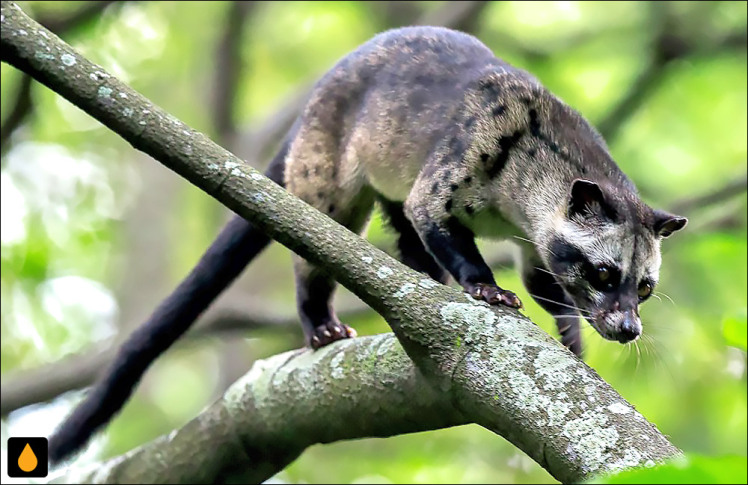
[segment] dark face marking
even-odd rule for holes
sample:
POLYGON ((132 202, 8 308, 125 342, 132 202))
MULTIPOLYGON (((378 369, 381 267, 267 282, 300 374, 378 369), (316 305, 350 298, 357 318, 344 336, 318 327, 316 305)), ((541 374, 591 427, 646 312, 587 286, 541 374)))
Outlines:
POLYGON ((474 116, 470 116, 465 120, 464 127, 466 131, 468 131, 473 127, 476 120, 474 116))
POLYGON ((490 157, 489 154, 485 153, 482 153, 480 156, 482 162, 485 163, 489 160, 490 157))
POLYGON ((309 171, 307 167, 304 167, 302 174, 303 178, 308 178, 309 176, 309 171))
POLYGON ((431 187, 431 192, 432 194, 436 194, 438 192, 438 188, 439 186, 438 182, 434 182, 431 187))
POLYGON ((467 186, 468 185, 472 182, 472 177, 470 176, 468 176, 464 178, 464 182, 467 186))
POLYGON ((474 212, 474 210, 472 206, 470 205, 466 205, 464 208, 465 212, 469 215, 472 215, 474 212))
POLYGON ((501 115, 505 112, 506 108, 505 106, 501 105, 500 105, 493 108, 492 113, 494 117, 497 117, 501 115))
POLYGON ((458 185, 453 183, 453 184, 450 185, 450 189, 453 193, 454 192, 458 189, 459 186, 458 185))
POLYGON ((318 199, 322 200, 323 198, 324 200, 324 193, 320 191, 317 194, 318 199))
POLYGON ((444 183, 448 182, 451 177, 451 173, 449 170, 445 170, 442 175, 442 180, 444 183))
POLYGON ((450 212, 452 208, 453 204, 453 201, 450 197, 445 204, 445 208, 447 212, 450 212))
POLYGON ((501 136, 498 140, 499 153, 489 165, 486 170, 489 178, 495 178, 500 173, 507 161, 511 150, 518 142, 525 133, 522 131, 518 131, 508 136, 501 136))
POLYGON ((333 213, 335 210, 335 206, 334 204, 330 204, 328 208, 328 212, 331 213, 333 213))
POLYGON ((550 269, 557 274, 566 274, 571 267, 575 265, 587 262, 586 258, 579 249, 571 245, 561 238, 554 238, 547 247, 550 254, 550 269))
POLYGON ((534 148, 530 148, 527 152, 530 157, 535 157, 537 150, 534 148))

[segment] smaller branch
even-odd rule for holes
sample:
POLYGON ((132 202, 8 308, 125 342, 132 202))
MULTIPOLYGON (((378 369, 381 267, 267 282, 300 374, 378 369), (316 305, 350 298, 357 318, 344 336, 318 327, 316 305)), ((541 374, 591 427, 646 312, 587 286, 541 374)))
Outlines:
POLYGON ((724 50, 746 50, 746 31, 741 31, 728 34, 716 42, 706 46, 693 43, 683 37, 672 33, 674 20, 670 17, 667 11, 668 5, 655 3, 652 6, 653 27, 658 33, 654 40, 654 50, 647 66, 633 82, 628 90, 615 105, 604 119, 597 124, 598 129, 604 139, 611 140, 615 137, 623 123, 633 115, 660 86, 664 79, 668 68, 673 62, 687 57, 717 52, 724 50))
MULTIPOLYGON (((0 129, 0 152, 6 154, 10 146, 9 140, 12 134, 23 124, 33 111, 33 101, 31 95, 32 78, 23 73, 13 106, 8 115, 2 122, 0 129)), ((96 18, 110 5, 115 1, 99 1, 88 3, 71 14, 60 18, 59 16, 40 17, 38 22, 61 37, 65 37, 68 33, 84 23, 96 18)))
POLYGON ((83 6, 66 16, 61 17, 57 15, 43 16, 39 17, 38 22, 51 31, 59 35, 67 33, 83 24, 100 16, 109 6, 118 2, 110 0, 102 0, 104 1, 86 2, 83 6))
MULTIPOLYGON (((0 415, 5 416, 19 408, 36 403, 48 401, 66 392, 86 387, 95 382, 101 369, 108 369, 125 336, 119 337, 89 346, 85 351, 65 357, 55 362, 32 369, 11 372, 3 377, 0 389, 0 415)), ((246 333, 259 330, 269 332, 294 332, 300 327, 295 316, 286 318, 276 316, 264 317, 251 317, 245 312, 230 310, 219 313, 211 320, 199 323, 184 336, 184 343, 215 337, 230 339, 239 335, 245 337, 246 333)), ((371 310, 364 306, 359 306, 340 313, 343 319, 354 319, 371 310)))
POLYGON ((0 129, 0 145, 2 145, 2 152, 6 153, 6 143, 12 134, 23 122, 31 112, 32 104, 31 92, 32 78, 26 74, 22 74, 15 99, 8 115, 2 122, 0 129))
MULTIPOLYGON (((117 338, 91 345, 81 352, 67 356, 55 362, 32 369, 15 371, 4 376, 0 390, 0 415, 5 416, 19 408, 41 402, 46 402, 66 392, 91 385, 97 378, 100 371, 109 367, 121 343, 122 335, 117 338)), ((208 337, 216 337, 228 340, 239 337, 246 337, 249 332, 292 333, 300 334, 297 316, 256 316, 258 312, 251 308, 228 308, 215 312, 209 312, 188 331, 184 338, 184 343, 200 341, 208 337)), ((338 315, 344 321, 354 320, 373 312, 371 308, 358 301, 344 308, 338 308, 338 315)), ((511 251, 498 250, 486 255, 487 262, 491 268, 510 268, 514 263, 511 251)), ((131 325, 124 328, 136 328, 131 325)))
POLYGON ((241 53, 241 42, 245 24, 249 13, 254 6, 253 2, 235 1, 228 7, 224 32, 216 51, 217 64, 215 73, 213 121, 213 125, 217 133, 219 143, 233 149, 236 132, 236 126, 234 120, 234 108, 236 104, 237 90, 241 77, 242 66, 241 53))
POLYGON ((721 186, 708 192, 694 197, 690 197, 679 200, 672 204, 672 212, 678 214, 686 214, 695 210, 700 210, 712 205, 721 203, 735 196, 745 193, 748 188, 748 174, 745 173, 740 176, 730 180, 721 186))

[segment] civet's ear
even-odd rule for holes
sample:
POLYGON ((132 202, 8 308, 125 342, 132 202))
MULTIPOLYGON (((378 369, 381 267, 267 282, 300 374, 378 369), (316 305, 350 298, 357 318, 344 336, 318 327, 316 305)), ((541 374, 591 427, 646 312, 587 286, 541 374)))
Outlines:
POLYGON ((597 183, 583 179, 575 179, 572 183, 568 204, 567 217, 571 219, 573 216, 590 217, 601 217, 613 220, 616 215, 616 211, 607 200, 601 188, 597 183))
POLYGON ((674 232, 678 231, 685 227, 688 221, 687 218, 671 214, 663 210, 654 210, 655 223, 654 224, 654 232, 659 236, 665 238, 669 236, 674 232))

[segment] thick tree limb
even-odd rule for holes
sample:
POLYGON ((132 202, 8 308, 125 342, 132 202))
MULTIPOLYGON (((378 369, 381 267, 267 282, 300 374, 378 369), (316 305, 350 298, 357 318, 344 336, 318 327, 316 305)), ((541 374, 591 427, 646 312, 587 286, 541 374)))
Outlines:
MULTIPOLYGON (((597 374, 526 318, 515 312, 478 303, 460 291, 439 284, 411 270, 276 185, 254 169, 152 103, 85 58, 27 16, 14 3, 2 1, 1 59, 24 71, 93 116, 137 148, 149 154, 309 261, 322 267, 387 320, 405 351, 441 398, 450 400, 461 415, 505 437, 561 481, 579 481, 597 473, 653 463, 680 452, 606 383, 597 374)), ((262 417, 262 422, 227 421, 227 412, 198 417, 191 424, 198 437, 209 428, 222 437, 221 443, 198 441, 182 442, 179 432, 170 442, 182 445, 155 455, 135 454, 120 460, 120 467, 150 472, 149 468, 172 468, 176 476, 188 468, 196 472, 176 478, 214 482, 241 468, 259 468, 260 456, 272 458, 275 450, 251 447, 264 439, 251 428, 283 419, 282 413, 262 417), (190 468, 197 455, 217 454, 211 467, 190 468), (236 440, 244 444, 244 453, 231 452, 237 449, 236 440)), ((313 405, 305 408, 292 428, 303 434, 310 429, 354 428, 330 411, 356 393, 336 394, 336 402, 316 400, 313 386, 307 387, 313 405)), ((359 415, 364 436, 393 429, 389 420, 376 427, 378 410, 365 407, 359 415)), ((318 355, 308 351, 301 354, 316 361, 341 348, 350 348, 354 360, 361 341, 341 342, 318 355)), ((307 383, 324 381, 328 375, 289 373, 287 382, 307 383)), ((227 398, 230 402, 251 391, 252 373, 227 398)), ((289 412, 297 402, 282 400, 276 404, 289 412)), ((429 414, 420 409, 411 418, 429 420, 429 414)), ((115 460, 99 469, 104 479, 106 470, 117 466, 115 460)), ((276 471, 286 465, 287 461, 274 462, 276 471)), ((321 442, 341 437, 323 434, 321 442)), ((366 379, 366 372, 355 372, 356 379, 366 379)), ((408 398, 401 405, 419 407, 408 398)), ((418 420, 415 429, 428 427, 418 420)), ((381 406, 381 393, 376 393, 376 402, 381 406)), ((283 444, 281 434, 272 440, 283 444)), ((329 378, 339 373, 332 367, 329 378)))
POLYGON ((391 333, 370 337, 365 337, 329 346, 319 351, 296 350, 255 362, 252 370, 232 386, 221 399, 182 428, 118 458, 87 470, 70 469, 54 482, 81 483, 254 483, 264 481, 286 466, 310 445, 366 436, 385 436, 448 427, 468 422, 453 405, 448 394, 436 390, 414 365, 391 333))

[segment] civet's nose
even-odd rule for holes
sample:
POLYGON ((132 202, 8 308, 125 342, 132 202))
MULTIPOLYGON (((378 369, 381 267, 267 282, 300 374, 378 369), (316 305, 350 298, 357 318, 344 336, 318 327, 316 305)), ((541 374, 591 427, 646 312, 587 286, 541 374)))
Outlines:
POLYGON ((638 317, 632 309, 628 311, 624 312, 624 317, 621 323, 619 332, 617 336, 617 340, 622 343, 626 343, 634 340, 640 336, 641 332, 641 327, 638 317))

